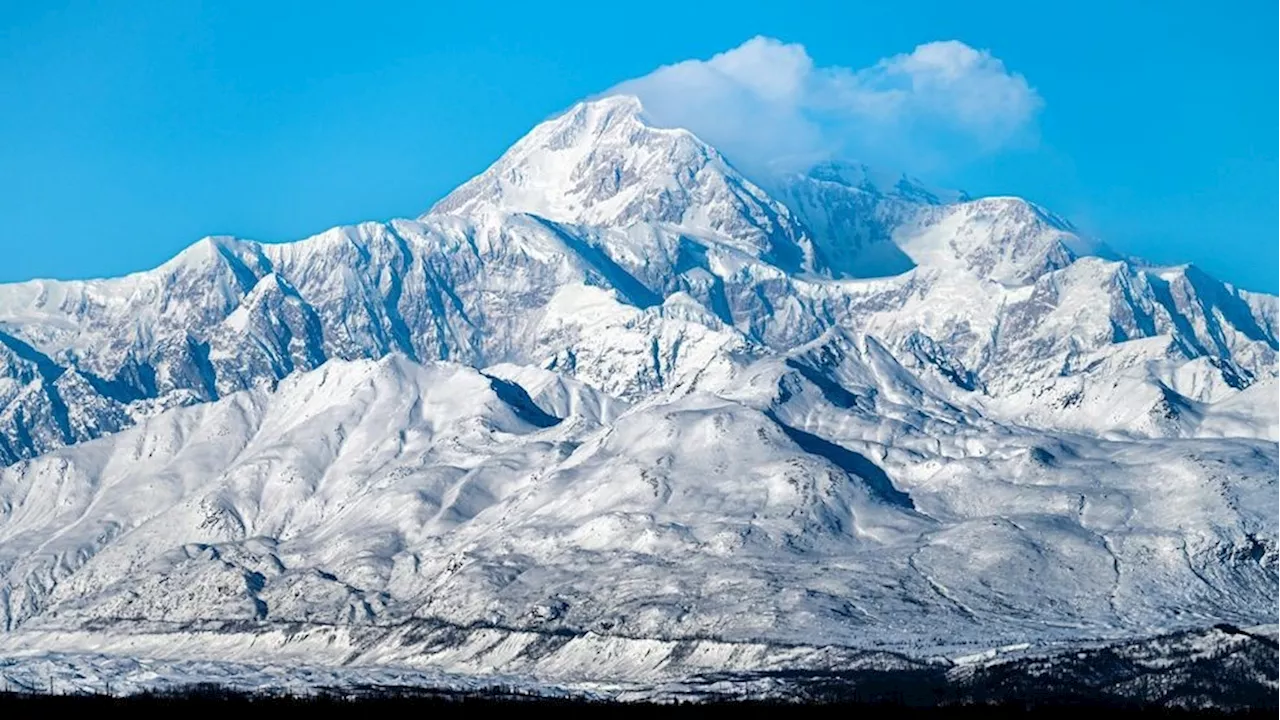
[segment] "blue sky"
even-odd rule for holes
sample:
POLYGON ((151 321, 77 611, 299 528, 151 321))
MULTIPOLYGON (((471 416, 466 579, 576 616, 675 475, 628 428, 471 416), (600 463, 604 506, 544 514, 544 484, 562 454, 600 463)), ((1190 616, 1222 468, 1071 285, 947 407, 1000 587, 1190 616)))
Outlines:
POLYGON ((924 44, 953 39, 988 54, 1009 77, 1020 76, 1038 101, 1017 119, 1015 133, 948 144, 904 133, 893 145, 934 148, 928 162, 909 154, 885 159, 929 170, 926 180, 980 194, 1018 194, 1040 202, 1121 250, 1159 262, 1193 262, 1245 288, 1277 292, 1277 90, 1276 3, 1134 3, 916 2, 750 3, 534 4, 495 2, 448 8, 405 2, 77 2, 0 0, 0 281, 116 275, 157 265, 203 235, 229 234, 269 241, 297 239, 343 223, 416 214, 490 162, 531 126, 573 102, 669 64, 712 57, 761 34, 799 48, 821 72, 886 68, 924 44))

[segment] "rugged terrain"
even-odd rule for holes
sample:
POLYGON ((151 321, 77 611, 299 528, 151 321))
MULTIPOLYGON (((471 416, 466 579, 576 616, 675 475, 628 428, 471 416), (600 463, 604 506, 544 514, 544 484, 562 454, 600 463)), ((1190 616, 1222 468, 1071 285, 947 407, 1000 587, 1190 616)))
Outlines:
POLYGON ((98 667, 118 662, 221 663, 218 668, 318 665, 355 679, 394 671, 520 680, 535 686, 659 688, 711 673, 888 671, 1011 647, 1043 654, 1087 647, 1187 649, 1152 637, 1277 623, 1277 297, 1234 289, 1192 266, 1152 267, 1080 234, 1064 219, 1021 198, 971 198, 849 164, 828 163, 801 174, 749 179, 689 131, 653 126, 636 99, 619 95, 581 104, 532 130, 492 166, 415 219, 343 227, 287 245, 208 237, 157 269, 110 280, 0 284, 0 654, 24 659, 0 670, 15 681, 36 662, 98 667))

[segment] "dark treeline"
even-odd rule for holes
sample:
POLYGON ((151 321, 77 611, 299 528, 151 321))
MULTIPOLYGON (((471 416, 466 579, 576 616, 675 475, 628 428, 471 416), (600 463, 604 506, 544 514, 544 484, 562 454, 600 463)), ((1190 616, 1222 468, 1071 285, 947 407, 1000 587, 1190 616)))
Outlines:
POLYGON ((373 713, 410 713, 419 717, 462 716, 479 717, 478 713, 507 712, 532 712, 577 716, 692 718, 739 717, 763 714, 775 717, 906 718, 985 718, 1084 717, 1094 720, 1106 717, 1140 718, 1276 718, 1275 707, 1230 712, 1174 709, 1115 702, 1067 701, 976 703, 947 703, 940 705, 917 705, 889 700, 867 701, 831 698, 804 702, 722 700, 666 703, 621 703, 604 701, 489 694, 446 694, 384 688, 325 693, 308 696, 272 695, 237 693, 214 687, 195 687, 176 692, 149 693, 120 697, 94 695, 0 694, 0 717, 37 717, 49 713, 128 713, 132 716, 165 715, 187 711, 234 713, 237 718, 299 713, 309 717, 366 717, 373 713))

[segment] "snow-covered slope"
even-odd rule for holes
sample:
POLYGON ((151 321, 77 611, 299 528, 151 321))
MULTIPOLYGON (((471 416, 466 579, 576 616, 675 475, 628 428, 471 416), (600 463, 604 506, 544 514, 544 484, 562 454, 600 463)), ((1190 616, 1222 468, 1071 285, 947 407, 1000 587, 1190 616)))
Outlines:
POLYGON ((330 649, 308 661, 424 664, 448 671, 643 683, 686 672, 835 666, 871 646, 921 655, 1027 642, 1136 637, 1183 628, 1275 622, 1277 570, 1277 298, 1234 289, 1193 267, 1153 268, 1120 256, 1041 207, 1017 198, 972 199, 851 165, 826 164, 803 174, 750 180, 689 131, 652 127, 633 97, 585 101, 534 129, 490 167, 419 218, 342 227, 287 245, 208 237, 157 269, 109 280, 0 284, 0 588, 1 648, 136 648, 182 661, 202 646, 228 664, 291 657, 282 623, 330 649))
POLYGON ((786 174, 767 179, 770 191, 794 211, 810 230, 818 247, 829 262, 832 273, 838 277, 881 277, 899 274, 913 268, 916 263, 892 239, 894 229, 912 220, 933 206, 946 202, 958 202, 968 199, 963 193, 954 193, 928 188, 918 181, 907 177, 886 177, 865 165, 828 162, 817 165, 804 174, 786 174))
MULTIPOLYGON (((837 337, 800 351, 721 396, 700 392, 646 399, 603 424, 588 412, 559 418, 543 409, 522 385, 452 364, 419 365, 398 354, 376 361, 332 361, 268 389, 239 392, 212 403, 172 410, 121 433, 13 465, 0 474, 0 609, 10 632, 84 631, 127 620, 156 633, 210 622, 346 624, 392 627, 412 619, 533 631, 593 632, 617 637, 927 648, 941 627, 952 644, 1117 634, 1219 621, 1262 622, 1269 616, 1276 569, 1275 446, 1258 440, 1111 443, 985 427, 925 398, 918 405, 882 349, 837 337), (762 383, 782 394, 755 393, 762 383)), ((507 370, 508 377, 539 380, 538 371, 507 370)))

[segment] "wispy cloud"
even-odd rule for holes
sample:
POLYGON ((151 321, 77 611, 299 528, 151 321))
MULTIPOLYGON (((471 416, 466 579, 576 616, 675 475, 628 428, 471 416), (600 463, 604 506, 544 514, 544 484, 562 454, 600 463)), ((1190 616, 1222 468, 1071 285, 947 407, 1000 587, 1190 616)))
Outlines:
POLYGON ((856 159, 923 173, 1034 140, 1036 117, 1044 102, 1022 75, 1010 72, 993 54, 954 40, 929 43, 861 69, 816 66, 803 46, 758 36, 708 60, 690 60, 662 67, 643 77, 624 82, 608 92, 638 95, 654 122, 688 128, 725 152, 735 162, 744 166, 801 166, 829 158, 856 159))

